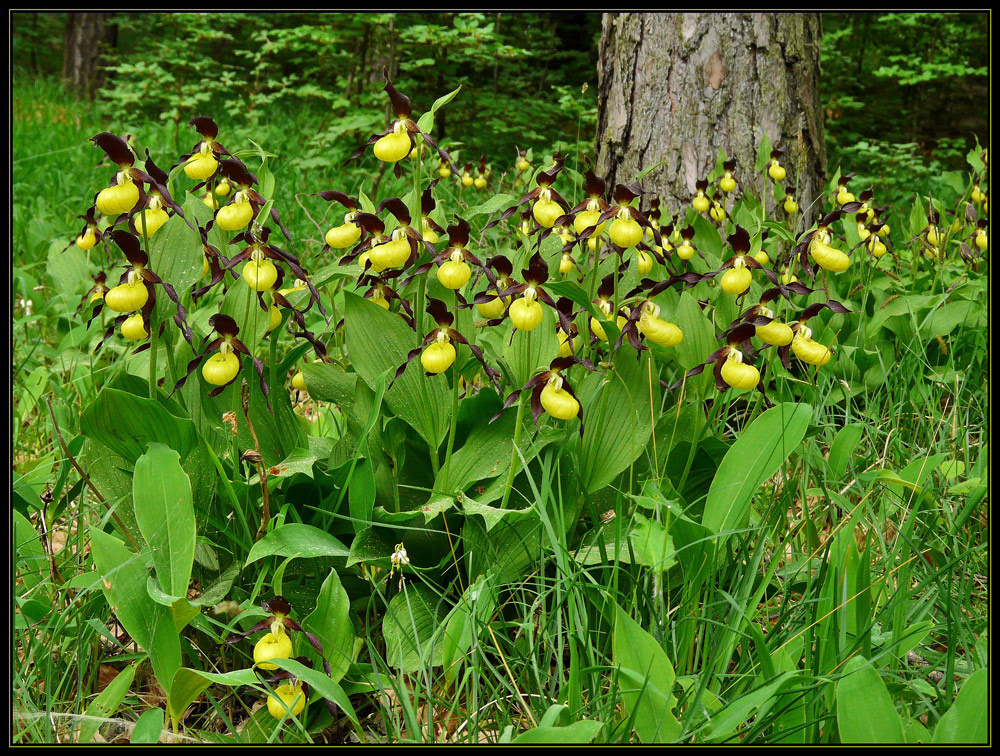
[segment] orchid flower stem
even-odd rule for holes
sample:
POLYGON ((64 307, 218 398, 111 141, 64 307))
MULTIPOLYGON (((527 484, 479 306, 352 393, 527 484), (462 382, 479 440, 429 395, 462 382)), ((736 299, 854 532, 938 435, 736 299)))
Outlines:
POLYGON ((156 400, 157 371, 158 337, 156 324, 151 312, 150 319, 150 346, 149 369, 149 393, 150 399, 156 400))
MULTIPOLYGON (((417 231, 422 231, 421 180, 420 172, 421 166, 421 161, 418 149, 418 153, 413 159, 412 175, 413 179, 413 195, 411 211, 411 223, 416 224, 417 231)), ((423 338, 422 326, 424 305, 424 299, 426 280, 426 275, 420 275, 417 284, 417 294, 414 303, 414 311, 417 345, 419 346, 423 338)), ((419 249, 423 248, 421 244, 419 249)))
POLYGON ((420 274, 417 284, 417 292, 414 304, 414 308, 415 325, 417 346, 419 347, 423 340, 422 320, 423 316, 425 292, 426 276, 420 274))
POLYGON ((518 449, 520 445, 523 422, 524 410, 526 403, 523 395, 518 398, 518 408, 515 425, 510 468, 500 507, 500 509, 505 509, 509 500, 517 470, 518 449))
POLYGON ((448 467, 453 453, 457 424, 457 416, 459 393, 459 387, 460 375, 456 364, 452 367, 453 375, 453 391, 452 398, 451 419, 444 467, 448 467))
POLYGON ((167 342, 166 349, 167 369, 166 382, 165 384, 168 388, 173 386, 176 380, 176 369, 173 351, 173 345, 167 342))
POLYGON ((276 362, 277 352, 277 342, 281 325, 273 329, 270 335, 269 354, 269 366, 270 386, 273 387, 277 385, 277 366, 276 362))
MULTIPOLYGON (((154 316, 155 312, 154 306, 150 313, 149 321, 150 333, 149 378, 149 395, 150 399, 156 400, 158 341, 158 331, 154 316)), ((152 260, 149 254, 149 238, 147 233, 145 212, 140 210, 140 223, 143 247, 147 255, 147 264, 152 270, 152 260)))
POLYGON ((600 277, 599 269, 600 259, 600 242, 598 238, 595 243, 594 256, 594 262, 591 275, 590 294, 590 299, 592 300, 596 297, 599 279, 600 277))
MULTIPOLYGON (((234 482, 239 474, 240 466, 240 453, 238 441, 239 434, 235 433, 233 439, 233 449, 232 458, 234 461, 234 482)), ((248 291, 246 304, 242 321, 244 333, 246 333, 247 324, 249 320, 251 301, 253 297, 253 293, 248 286, 248 291)), ((239 418, 240 400, 240 391, 234 382, 233 389, 233 416, 239 418)), ((238 358, 242 363, 243 355, 237 354, 238 358)))

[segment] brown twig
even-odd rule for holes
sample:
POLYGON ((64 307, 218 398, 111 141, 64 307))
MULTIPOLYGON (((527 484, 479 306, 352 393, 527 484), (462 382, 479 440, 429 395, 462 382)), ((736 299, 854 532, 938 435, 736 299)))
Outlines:
POLYGON ((109 514, 137 553, 141 550, 139 545, 117 514, 105 498, 94 485, 88 475, 83 469, 70 452, 59 427, 52 407, 50 398, 46 396, 46 402, 53 425, 57 440, 63 453, 100 503, 107 509, 109 514))
POLYGON ((255 541, 259 541, 266 533, 270 518, 269 494, 266 468, 264 464, 257 435, 249 416, 249 386, 244 378, 241 387, 241 405, 254 445, 254 449, 246 451, 240 458, 254 463, 257 469, 262 491, 262 513, 260 526, 255 537, 255 541))

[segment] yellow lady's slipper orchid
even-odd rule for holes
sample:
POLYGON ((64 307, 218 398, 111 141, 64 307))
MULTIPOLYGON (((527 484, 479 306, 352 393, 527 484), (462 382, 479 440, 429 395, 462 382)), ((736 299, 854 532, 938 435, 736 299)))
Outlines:
POLYGON ((539 302, 533 297, 534 290, 529 288, 524 294, 510 305, 509 314, 511 321, 515 328, 522 331, 531 331, 542 323, 543 315, 543 309, 539 302))
POLYGON ((643 309, 637 324, 638 331, 649 341, 663 347, 673 347, 681 343, 683 339, 683 333, 679 327, 674 324, 664 320, 660 316, 660 307, 654 303, 647 301, 642 305, 643 309))
POLYGON ((269 333, 278 327, 279 327, 282 321, 282 314, 279 308, 275 304, 271 304, 269 311, 269 320, 266 332, 269 333))
POLYGON ((758 369, 752 365, 742 363, 743 356, 741 352, 735 348, 730 350, 721 369, 721 376, 724 382, 735 389, 746 390, 756 388, 760 380, 760 375, 758 369))
POLYGON ((749 288, 752 282, 752 275, 750 270, 746 267, 746 263, 743 256, 738 256, 735 261, 733 267, 726 271, 723 275, 721 281, 721 286, 724 291, 731 295, 738 296, 746 292, 749 288))
POLYGON ((218 166, 218 162, 208 141, 203 141, 199 151, 190 157, 184 165, 184 171, 188 178, 199 181, 207 179, 216 173, 218 166))
POLYGON ((157 198, 152 198, 151 206, 143 209, 135 221, 135 227, 141 236, 145 232, 146 237, 150 237, 166 223, 169 218, 168 214, 161 206, 157 198))
POLYGON ((811 329, 805 326, 799 326, 791 343, 791 348, 797 358, 806 363, 817 366, 823 366, 830 361, 832 354, 829 348, 813 340, 811 329))
POLYGON ((222 351, 227 344, 223 344, 218 352, 210 356, 205 362, 202 368, 202 375, 207 383, 217 386, 224 386, 234 379, 240 368, 240 359, 231 351, 222 351))
POLYGON ((114 311, 124 313, 138 311, 145 305, 149 297, 149 292, 144 282, 137 276, 133 278, 130 271, 129 281, 111 288, 105 296, 105 303, 108 308, 114 311))
POLYGON ((450 259, 446 260, 437 270, 437 277, 440 283, 446 288, 453 290, 458 290, 470 280, 471 276, 471 268, 465 261, 461 251, 454 251, 450 259))
POLYGON ((403 235, 397 236, 398 227, 393 233, 393 238, 382 244, 372 247, 368 252, 372 269, 379 272, 389 269, 399 268, 410 258, 412 250, 408 239, 403 235))
POLYGON ((637 250, 635 257, 636 263, 636 268, 639 275, 644 276, 650 273, 653 266, 653 257, 641 250, 637 250))
POLYGON ((573 355, 573 345, 574 341, 570 339, 567 333, 560 328, 557 331, 557 337, 559 344, 559 357, 568 357, 573 355))
POLYGON ((272 288, 277 279, 278 274, 277 269, 271 261, 265 258, 257 259, 252 258, 244 266, 241 273, 242 277, 250 288, 256 291, 266 291, 272 288))
POLYGON ((503 298, 496 296, 487 302, 477 304, 477 311, 483 318, 492 319, 500 318, 504 313, 511 300, 510 297, 503 298))
POLYGON ((818 235, 811 240, 809 247, 809 253, 812 258, 818 265, 824 269, 832 272, 839 273, 847 270, 850 265, 850 259, 848 255, 830 246, 818 235))
POLYGON ((94 228, 88 227, 84 232, 76 237, 75 243, 78 248, 85 251, 89 250, 94 247, 97 242, 97 235, 94 228))
POLYGON ((278 669, 277 665, 267 662, 271 659, 290 659, 293 649, 291 638, 283 628, 279 627, 276 634, 273 630, 263 636, 255 645, 253 653, 255 665, 264 671, 272 671, 278 669))
POLYGON ((394 124, 393 131, 377 140, 373 148, 375 157, 381 161, 386 162, 396 163, 404 159, 411 152, 411 139, 402 121, 398 121, 394 124))
POLYGON ((595 238, 601 235, 606 225, 606 222, 598 223, 601 215, 600 209, 586 209, 577 214, 574 220, 574 228, 577 234, 581 234, 588 228, 594 228, 589 238, 595 238))
POLYGON ((139 201, 139 189, 124 170, 117 175, 119 183, 101 190, 96 199, 96 208, 104 215, 118 215, 128 212, 134 208, 139 201))
POLYGON ((580 409, 578 400, 563 388, 563 379, 558 374, 549 378, 539 396, 540 404, 546 412, 553 417, 563 420, 568 420, 577 416, 580 409))
POLYGON ((887 251, 887 247, 879 238, 877 234, 868 239, 867 246, 868 251, 876 258, 881 258, 887 251))
POLYGON ((790 326, 786 324, 773 319, 774 315, 773 311, 765 307, 758 308, 758 314, 763 317, 772 318, 771 322, 760 326, 756 326, 756 336, 766 343, 775 346, 785 346, 791 343, 794 334, 790 326))
POLYGON ((141 341, 148 338, 149 334, 145 327, 144 320, 142 314, 137 312, 133 315, 124 321, 121 327, 122 336, 131 341, 141 341))
POLYGON ((423 350, 420 356, 421 363, 427 373, 437 374, 444 372, 454 364, 456 357, 456 351, 454 346, 446 339, 433 342, 423 350))
POLYGON ((560 217, 564 212, 562 207, 556 202, 550 198, 547 199, 543 194, 534 204, 532 208, 532 214, 534 218, 542 227, 551 228, 554 226, 556 219, 560 217))
POLYGON ((267 701, 268 712, 276 719, 284 719, 287 715, 299 716, 305 708, 306 698, 301 681, 297 681, 295 685, 286 682, 279 685, 275 688, 273 693, 269 694, 267 701))

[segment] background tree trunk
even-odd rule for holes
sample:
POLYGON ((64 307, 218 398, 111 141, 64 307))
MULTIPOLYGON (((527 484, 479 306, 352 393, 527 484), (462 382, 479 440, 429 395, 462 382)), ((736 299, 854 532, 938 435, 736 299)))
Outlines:
POLYGON ((65 88, 80 98, 92 99, 103 81, 103 74, 99 64, 105 48, 114 45, 117 30, 115 26, 108 23, 114 13, 67 13, 62 76, 65 88))
POLYGON ((757 148, 765 133, 774 146, 785 150, 786 186, 798 185, 797 200, 804 211, 822 191, 826 165, 822 111, 819 94, 821 28, 819 14, 682 13, 605 13, 599 52, 599 98, 597 136, 598 171, 610 184, 632 182, 639 171, 658 162, 665 163, 641 181, 645 190, 661 197, 665 209, 673 214, 687 206, 695 191, 695 182, 713 170, 719 150, 738 161, 736 177, 741 186, 765 186, 755 167, 757 148))

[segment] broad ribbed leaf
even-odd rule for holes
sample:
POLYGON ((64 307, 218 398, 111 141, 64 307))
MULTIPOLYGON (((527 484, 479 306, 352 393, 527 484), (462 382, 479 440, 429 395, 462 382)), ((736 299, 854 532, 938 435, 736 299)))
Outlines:
POLYGON ((623 349, 617 356, 612 368, 595 393, 589 397, 580 396, 584 406, 584 435, 579 447, 578 470, 587 493, 594 492, 604 487, 638 458, 648 441, 659 407, 660 386, 657 371, 650 368, 650 357, 644 354, 639 361, 623 349))
POLYGON ((247 565, 267 556, 276 555, 284 557, 346 557, 350 552, 338 539, 326 532, 310 525, 295 523, 289 523, 280 526, 266 535, 252 547, 246 561, 247 565))
POLYGON ((120 541, 93 526, 90 531, 91 537, 91 553, 101 578, 101 586, 109 605, 117 619, 141 649, 149 654, 156 675, 161 684, 171 681, 175 672, 181 666, 181 652, 179 638, 170 609, 155 603, 148 595, 146 585, 148 573, 143 558, 130 551, 120 541))
POLYGON ((799 447, 812 417, 812 407, 807 404, 783 403, 768 410, 754 420, 730 448, 718 469, 708 494, 702 524, 725 539, 724 532, 740 527, 748 512, 752 498, 762 483, 775 474, 799 447))
POLYGON ((190 480, 181 467, 178 452, 158 443, 151 443, 148 452, 137 460, 133 480, 133 495, 135 516, 143 537, 152 550, 152 558, 159 585, 169 596, 186 597, 194 559, 196 527, 190 480))
POLYGON ((683 292, 680 298, 679 304, 672 318, 672 322, 680 328, 683 334, 683 340, 675 349, 677 361, 684 370, 689 370, 705 362, 706 358, 720 346, 715 338, 711 321, 699 305, 697 299, 688 292, 683 292))
POLYGON ((115 389, 105 388, 83 412, 81 418, 81 433, 103 444, 133 464, 145 452, 149 443, 158 442, 175 450, 183 461, 198 442, 196 430, 190 419, 172 416, 159 402, 115 389))
POLYGON ((657 641, 617 605, 613 641, 613 660, 619 668, 620 688, 627 712, 637 735, 642 743, 664 743, 674 741, 680 733, 682 727, 672 712, 677 702, 672 692, 675 676, 671 662, 657 641))
POLYGON ((901 743, 905 742, 902 722, 891 700, 884 682, 868 660, 861 656, 855 656, 848 661, 844 669, 845 676, 837 683, 836 691, 838 727, 842 743, 901 743))
POLYGON ((442 624, 446 609, 436 594, 426 586, 410 584, 390 601, 383 622, 383 633, 386 643, 386 659, 389 665, 398 668, 405 673, 412 673, 441 664, 443 646, 440 636, 434 635, 442 624))
MULTIPOLYGON (((435 490, 448 494, 465 489, 477 481, 495 477, 507 472, 511 463, 513 444, 513 433, 516 415, 512 408, 493 423, 481 423, 474 428, 461 448, 455 451, 449 463, 441 468, 434 485, 435 490)), ((528 460, 532 458, 528 450, 529 441, 525 440, 524 451, 528 460)))
MULTIPOLYGON (((191 290, 202 274, 204 254, 200 234, 181 217, 174 215, 148 240, 147 250, 150 260, 150 269, 173 287, 180 298, 191 290)), ((156 304, 153 318, 158 322, 172 319, 177 310, 177 305, 168 298, 162 287, 156 286, 156 304)), ((183 207, 187 219, 194 225, 196 220, 204 224, 211 215, 208 207, 195 197, 187 201, 183 207)), ((136 225, 141 239, 141 227, 140 216, 136 216, 136 225)))
POLYGON ((933 743, 942 743, 986 744, 988 740, 989 726, 989 719, 987 702, 989 694, 988 683, 988 670, 984 668, 976 671, 966 680, 951 706, 938 722, 933 734, 933 743))
MULTIPOLYGON (((345 326, 347 347, 354 367, 365 382, 374 389, 380 376, 388 373, 390 379, 397 368, 405 362, 407 353, 416 345, 416 337, 400 317, 356 295, 345 292, 345 326)), ((417 357, 386 393, 386 402, 393 413, 412 426, 433 449, 437 450, 448 431, 452 399, 445 375, 426 377, 417 357)))
POLYGON ((333 680, 340 681, 354 659, 354 645, 355 637, 354 626, 351 619, 349 598, 336 571, 331 570, 320 590, 314 611, 302 622, 303 628, 317 636, 323 648, 324 654, 331 667, 333 680))

